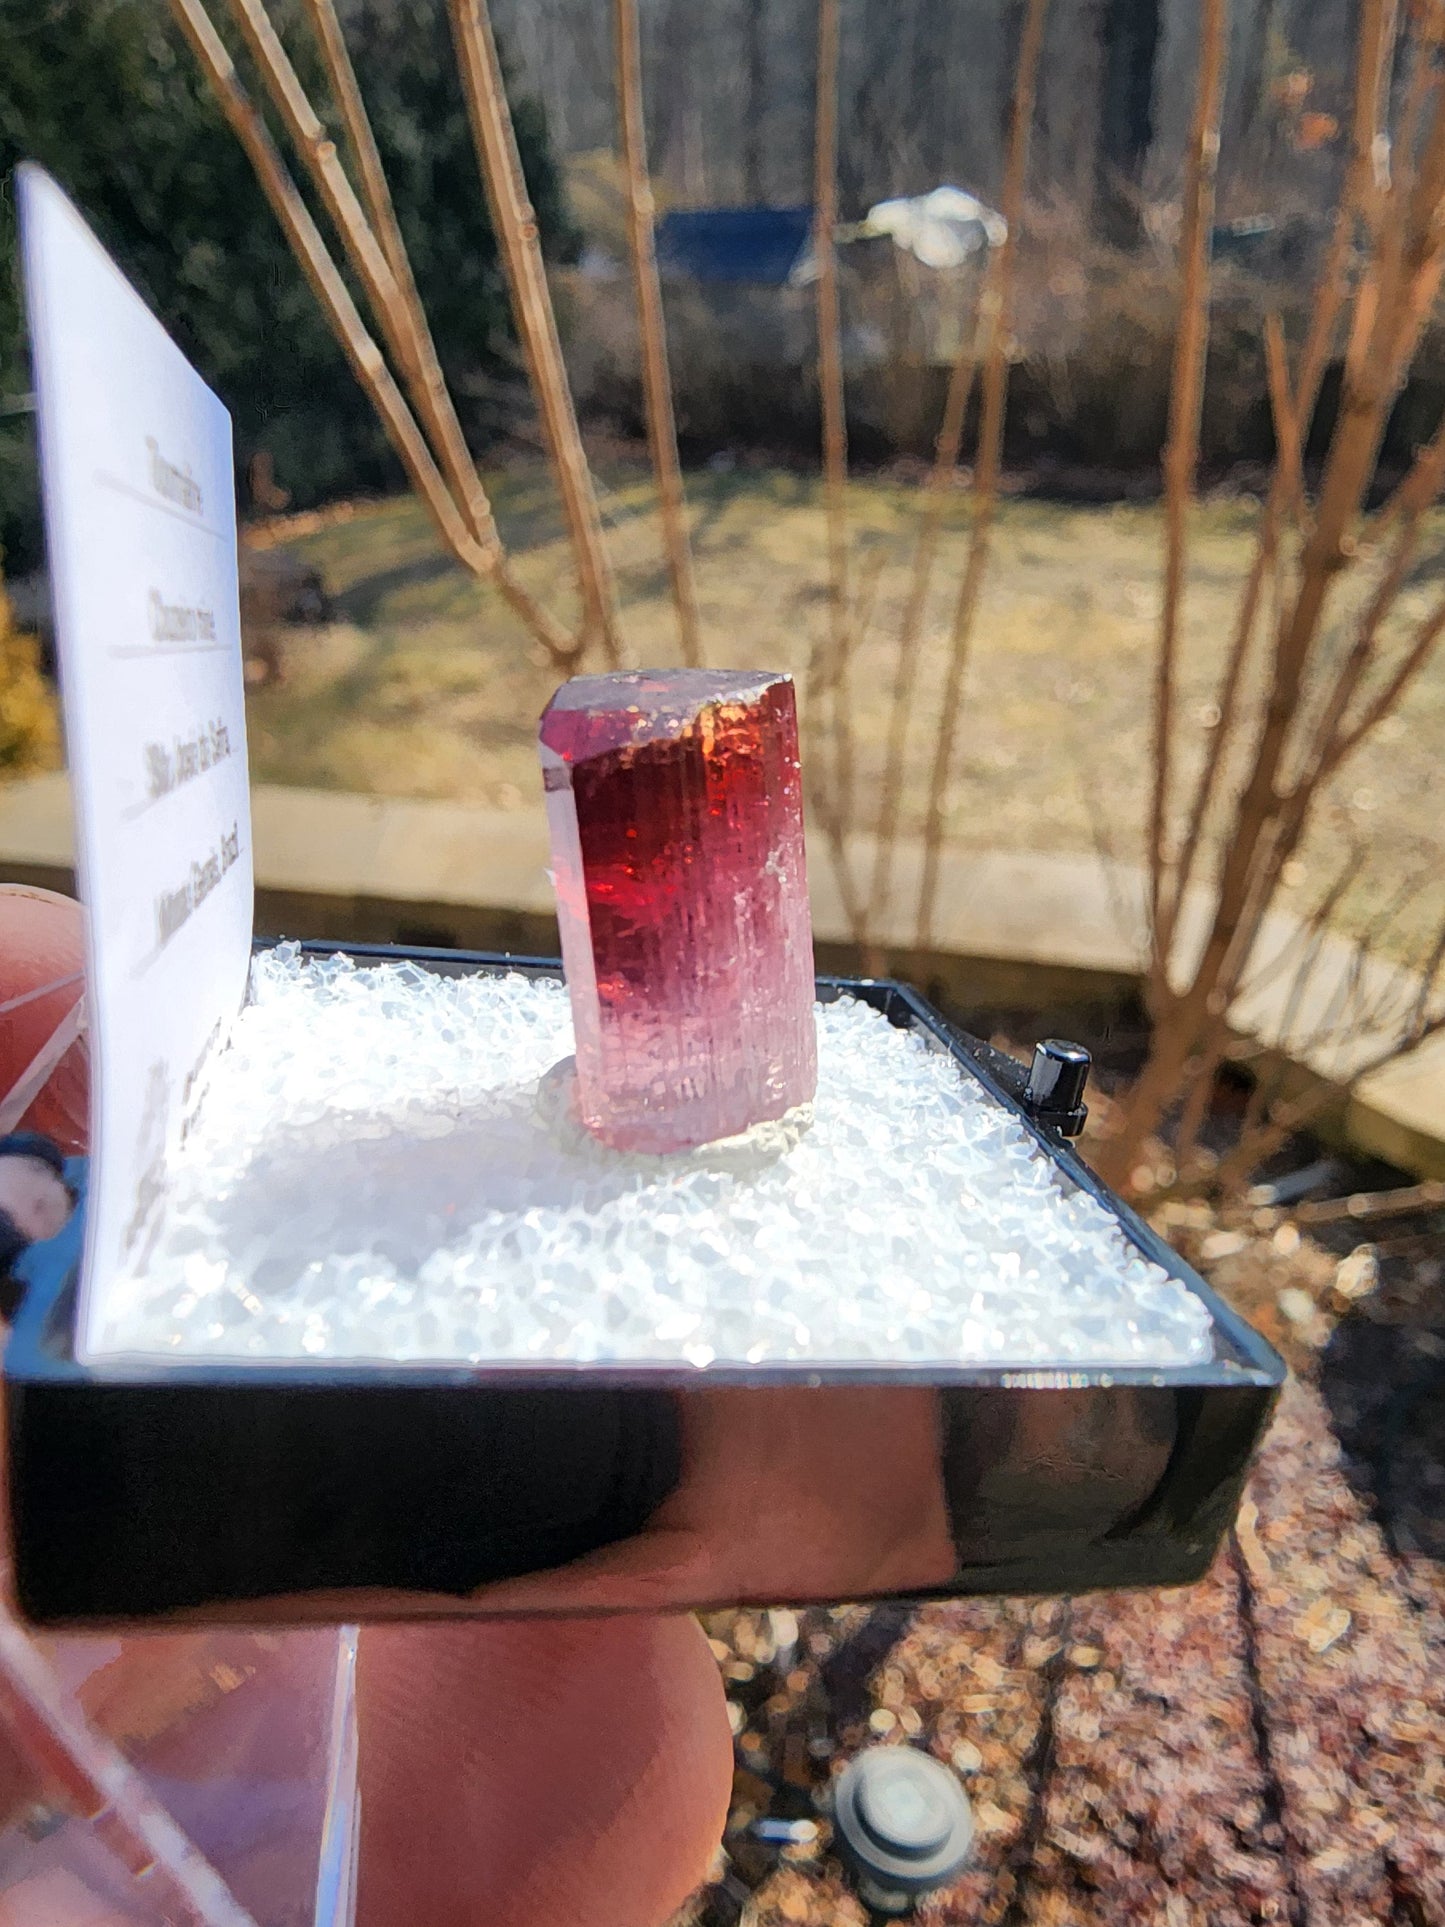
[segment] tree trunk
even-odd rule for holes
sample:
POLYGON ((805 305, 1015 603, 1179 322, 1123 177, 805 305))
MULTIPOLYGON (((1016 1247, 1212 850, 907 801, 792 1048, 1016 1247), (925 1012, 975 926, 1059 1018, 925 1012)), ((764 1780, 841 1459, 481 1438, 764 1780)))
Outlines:
POLYGON ((1096 158, 1096 225, 1102 237, 1118 247, 1133 248, 1142 238, 1142 189, 1144 165, 1154 136, 1154 68, 1161 27, 1161 0, 1103 0, 1101 15, 1103 69, 1099 140, 1096 158))

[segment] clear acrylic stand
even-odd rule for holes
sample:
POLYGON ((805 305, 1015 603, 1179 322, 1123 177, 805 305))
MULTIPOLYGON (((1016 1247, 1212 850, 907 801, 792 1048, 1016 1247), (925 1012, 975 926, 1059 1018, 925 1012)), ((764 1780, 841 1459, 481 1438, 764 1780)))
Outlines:
POLYGON ((225 1630, 118 1637, 31 1636, 6 1612, 0 1614, 0 1927, 278 1927, 351 1927, 358 1825, 354 1628, 263 1634, 225 1630))

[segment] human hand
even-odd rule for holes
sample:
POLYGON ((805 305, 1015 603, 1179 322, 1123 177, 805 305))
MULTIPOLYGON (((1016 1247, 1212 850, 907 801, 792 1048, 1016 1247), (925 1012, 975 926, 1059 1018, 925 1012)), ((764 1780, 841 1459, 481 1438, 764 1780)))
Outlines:
POLYGON ((31 1242, 47 1240, 57 1235, 70 1217, 73 1201, 58 1165, 58 1152, 54 1160, 45 1153, 52 1148, 45 1139, 32 1140, 28 1133, 0 1139, 0 1214, 8 1217, 22 1237, 31 1242))
POLYGON ((732 1746, 721 1679, 697 1622, 681 1616, 374 1627, 362 1632, 358 1679, 361 1809, 358 1927, 659 1927, 703 1879, 722 1833, 731 1787, 732 1746))
POLYGON ((0 1135, 19 1129, 43 1133, 67 1154, 85 1151, 88 1125, 88 1050, 76 1007, 83 993, 85 942, 84 912, 76 901, 39 888, 0 882, 0 1135))
MULTIPOLYGON (((722 1831, 731 1787, 731 1739, 721 1681, 699 1626, 685 1615, 367 1628, 362 1634, 357 1678, 362 1802, 358 1927, 658 1927, 704 1877, 722 1831)), ((80 907, 45 893, 0 891, 0 1004, 83 968, 83 928, 80 907)), ((0 1156, 0 1201, 29 1237, 49 1236, 68 1195, 43 1160, 0 1156)), ((0 1039, 0 1094, 34 1056, 37 1028, 53 1029, 56 1016, 44 998, 18 1005, 0 1039)), ((73 1149, 84 1147, 83 1088, 76 1111, 73 1149)), ((148 1641, 126 1641, 122 1646, 144 1663, 148 1641)))

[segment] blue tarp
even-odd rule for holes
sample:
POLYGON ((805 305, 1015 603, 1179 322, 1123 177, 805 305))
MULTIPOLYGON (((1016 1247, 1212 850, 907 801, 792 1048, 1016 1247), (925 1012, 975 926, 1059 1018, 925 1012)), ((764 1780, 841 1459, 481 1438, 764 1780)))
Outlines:
POLYGON ((813 212, 809 206, 783 208, 749 207, 675 211, 664 216, 656 230, 657 257, 661 271, 702 282, 783 286, 808 248, 813 212))

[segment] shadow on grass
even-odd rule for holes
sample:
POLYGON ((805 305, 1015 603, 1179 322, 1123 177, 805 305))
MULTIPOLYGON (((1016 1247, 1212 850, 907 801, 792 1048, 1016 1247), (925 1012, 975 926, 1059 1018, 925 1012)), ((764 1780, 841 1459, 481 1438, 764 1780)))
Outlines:
POLYGON ((449 555, 439 552, 419 555, 364 576, 334 597, 334 607, 343 618, 361 628, 369 628, 378 617, 387 598, 401 590, 426 584, 451 576, 463 581, 470 579, 467 572, 449 555))

